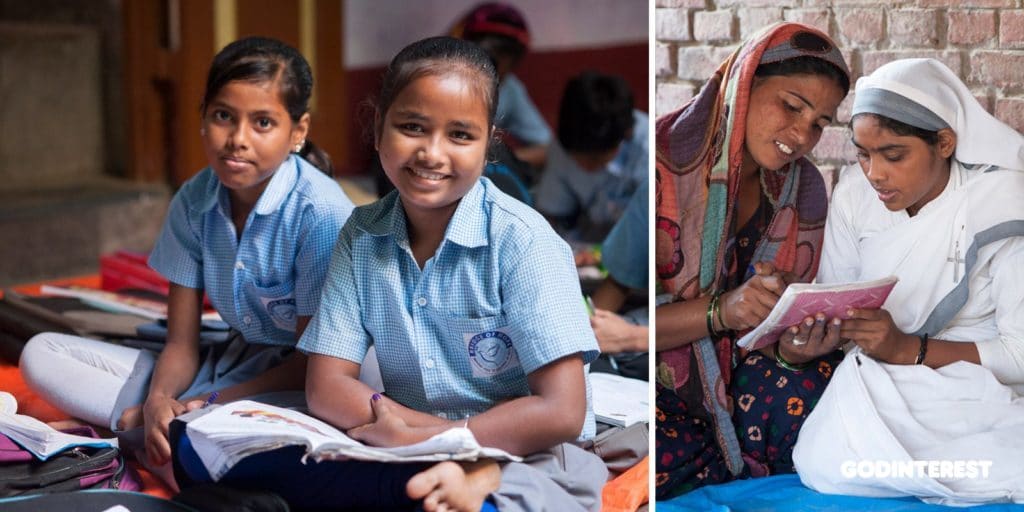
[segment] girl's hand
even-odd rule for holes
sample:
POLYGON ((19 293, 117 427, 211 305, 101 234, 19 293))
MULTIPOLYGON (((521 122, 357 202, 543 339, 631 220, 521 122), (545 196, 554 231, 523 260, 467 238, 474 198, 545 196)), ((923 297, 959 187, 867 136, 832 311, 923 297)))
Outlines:
POLYGON ((166 396, 149 396, 143 406, 143 411, 145 423, 145 443, 147 456, 153 465, 162 465, 170 460, 171 452, 168 435, 169 422, 175 417, 186 412, 185 406, 177 400, 166 396))
POLYGON ((768 315, 788 284, 785 276, 781 272, 776 272, 773 265, 769 263, 760 262, 754 265, 757 273, 737 288, 722 294, 720 298, 721 318, 724 328, 734 330, 742 330, 754 327, 761 323, 768 315))
POLYGON ((411 427, 397 414, 392 411, 389 405, 381 395, 375 393, 371 399, 371 407, 375 418, 373 422, 350 429, 346 432, 352 438, 372 446, 389 447, 409 445, 424 440, 441 431, 440 430, 427 432, 423 429, 411 427))
POLYGON ((118 430, 124 431, 132 429, 140 426, 144 423, 144 419, 141 405, 137 405, 124 410, 116 425, 118 430))
POLYGON ((866 354, 879 361, 895 364, 911 364, 915 361, 919 347, 919 341, 917 337, 905 333, 895 326, 890 314, 885 309, 852 309, 847 312, 851 318, 843 322, 840 335, 844 338, 855 342, 866 354))
POLYGON ((828 321, 824 314, 818 313, 814 318, 810 317, 805 318, 801 324, 792 326, 781 335, 779 341, 779 352, 788 363, 799 364, 805 363, 837 350, 841 343, 840 333, 843 323, 838 317, 828 321))

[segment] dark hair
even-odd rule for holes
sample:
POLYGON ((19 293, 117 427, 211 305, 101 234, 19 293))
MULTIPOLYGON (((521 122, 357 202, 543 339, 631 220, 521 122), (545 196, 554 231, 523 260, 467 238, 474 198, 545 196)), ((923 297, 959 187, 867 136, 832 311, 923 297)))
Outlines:
POLYGON ((566 151, 582 152, 606 151, 617 147, 627 136, 633 126, 633 95, 627 83, 621 77, 603 74, 593 71, 586 71, 568 81, 562 96, 558 122, 558 140, 566 151))
MULTIPOLYGON (((292 121, 297 123, 308 110, 308 103, 313 87, 313 77, 308 62, 296 49, 278 40, 262 37, 249 37, 232 42, 224 47, 214 58, 209 71, 201 109, 204 115, 207 107, 226 84, 233 81, 242 81, 260 83, 276 83, 283 103, 292 121)), ((333 167, 329 155, 307 139, 298 154, 328 175, 333 176, 333 167)))
MULTIPOLYGON (((486 107, 488 118, 488 131, 495 119, 498 97, 498 78, 496 69, 490 56, 475 43, 447 36, 437 36, 417 41, 403 48, 391 61, 385 71, 382 81, 381 91, 375 103, 375 109, 379 119, 383 119, 391 105, 404 88, 418 78, 456 73, 462 73, 474 75, 470 83, 478 92, 486 107)), ((381 126, 375 126, 375 134, 379 137, 381 126)))
POLYGON ((755 77, 786 76, 804 74, 824 76, 833 79, 841 88, 844 96, 849 92, 850 80, 845 72, 832 63, 816 57, 806 55, 775 62, 760 64, 755 71, 755 77))
POLYGON ((926 143, 931 146, 937 145, 939 141, 938 131, 933 131, 913 126, 903 122, 878 114, 864 112, 856 114, 852 117, 850 122, 851 126, 856 119, 863 116, 868 116, 876 119, 881 127, 889 130, 899 136, 913 136, 923 140, 926 143))

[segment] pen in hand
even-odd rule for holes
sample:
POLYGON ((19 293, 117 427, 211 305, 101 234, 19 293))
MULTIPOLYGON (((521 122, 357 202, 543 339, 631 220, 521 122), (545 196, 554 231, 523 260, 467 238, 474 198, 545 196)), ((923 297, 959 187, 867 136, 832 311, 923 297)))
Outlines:
POLYGON ((214 391, 210 394, 204 402, 201 408, 205 408, 209 406, 215 402, 219 395, 219 391, 214 391))

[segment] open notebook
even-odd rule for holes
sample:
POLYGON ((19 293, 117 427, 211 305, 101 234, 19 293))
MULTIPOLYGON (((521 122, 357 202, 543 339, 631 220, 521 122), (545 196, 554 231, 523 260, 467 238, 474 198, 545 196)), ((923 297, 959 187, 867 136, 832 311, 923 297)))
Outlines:
POLYGON ((118 447, 118 439, 103 439, 74 435, 61 432, 33 417, 16 413, 17 407, 16 399, 9 393, 0 391, 0 432, 8 437, 22 447, 34 454, 39 460, 45 460, 54 454, 76 446, 103 447, 118 447))
POLYGON ((776 342, 786 329, 801 322, 807 317, 813 317, 821 311, 829 319, 837 317, 843 319, 849 318, 846 313, 849 308, 872 309, 881 307, 898 280, 894 275, 877 280, 846 283, 798 283, 789 285, 765 320, 737 341, 737 345, 752 351, 776 342))

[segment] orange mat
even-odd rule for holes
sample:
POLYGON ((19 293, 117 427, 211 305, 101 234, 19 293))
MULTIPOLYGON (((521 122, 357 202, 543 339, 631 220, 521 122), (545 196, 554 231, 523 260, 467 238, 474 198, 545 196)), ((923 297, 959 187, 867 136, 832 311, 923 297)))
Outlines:
MULTIPOLYGON (((29 389, 23 379, 19 369, 15 366, 4 364, 0 366, 0 389, 12 393, 18 402, 18 413, 34 417, 45 422, 70 419, 70 416, 49 404, 29 389)), ((155 496, 168 499, 173 495, 171 489, 153 474, 139 465, 137 461, 131 460, 128 464, 137 470, 142 480, 142 492, 155 496)))

